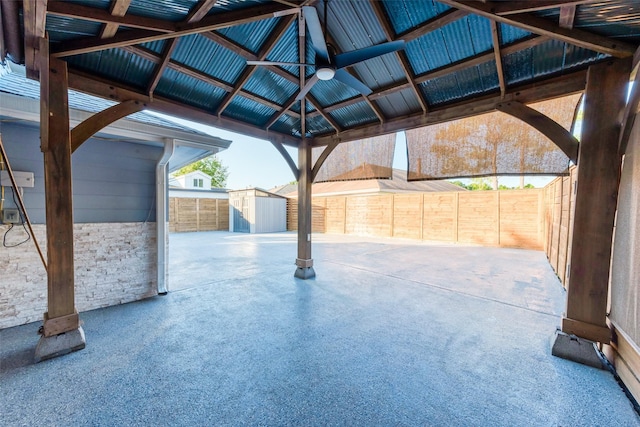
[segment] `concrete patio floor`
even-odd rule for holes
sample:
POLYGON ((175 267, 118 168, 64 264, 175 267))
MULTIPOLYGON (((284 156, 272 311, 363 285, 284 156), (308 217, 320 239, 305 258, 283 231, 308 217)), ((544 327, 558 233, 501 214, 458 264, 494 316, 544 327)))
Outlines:
POLYGON ((38 322, 0 331, 0 426, 167 425, 207 426, 211 425, 512 426, 640 426, 640 418, 610 373, 550 356, 550 341, 564 306, 564 292, 542 252, 314 234, 314 256, 317 278, 304 282, 293 277, 297 235, 292 233, 253 235, 210 232, 170 235, 170 293, 144 301, 82 313, 87 341, 87 349, 38 364, 32 364, 38 322))

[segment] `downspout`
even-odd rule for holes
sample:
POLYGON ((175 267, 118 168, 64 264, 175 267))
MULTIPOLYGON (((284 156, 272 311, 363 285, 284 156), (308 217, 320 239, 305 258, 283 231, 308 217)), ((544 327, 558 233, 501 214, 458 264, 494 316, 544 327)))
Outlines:
POLYGON ((157 235, 157 282, 158 294, 165 295, 168 291, 168 192, 168 179, 167 166, 174 152, 175 139, 164 139, 164 147, 163 154, 158 163, 156 169, 156 213, 157 235))

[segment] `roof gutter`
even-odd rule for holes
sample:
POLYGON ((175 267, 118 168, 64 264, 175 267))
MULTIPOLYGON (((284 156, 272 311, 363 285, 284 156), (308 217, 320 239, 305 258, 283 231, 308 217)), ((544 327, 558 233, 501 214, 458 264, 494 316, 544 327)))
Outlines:
POLYGON ((6 54, 6 57, 16 64, 24 64, 24 49, 21 38, 19 8, 20 2, 13 0, 0 0, 0 15, 1 19, 0 26, 1 31, 0 36, 2 39, 0 55, 0 61, 3 62, 6 54))

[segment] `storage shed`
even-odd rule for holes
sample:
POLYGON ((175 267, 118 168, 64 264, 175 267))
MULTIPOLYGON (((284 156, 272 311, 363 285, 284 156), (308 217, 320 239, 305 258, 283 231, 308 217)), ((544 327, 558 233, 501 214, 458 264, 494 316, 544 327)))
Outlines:
POLYGON ((286 198, 282 196, 257 188, 252 188, 248 189, 229 191, 229 230, 233 232, 258 233, 277 232, 286 231, 286 198))

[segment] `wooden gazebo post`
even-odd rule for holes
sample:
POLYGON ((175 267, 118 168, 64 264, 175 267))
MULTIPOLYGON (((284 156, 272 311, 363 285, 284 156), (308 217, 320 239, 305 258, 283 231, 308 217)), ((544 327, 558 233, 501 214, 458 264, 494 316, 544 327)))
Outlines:
POLYGON ((298 167, 299 171, 298 190, 298 250, 296 262, 297 267, 294 276, 303 279, 307 279, 315 277, 315 272, 313 268, 313 261, 311 255, 312 211, 312 148, 308 139, 303 137, 298 148, 298 167))
POLYGON ((611 332, 606 323, 608 290, 614 222, 616 209, 621 166, 621 155, 618 151, 621 113, 624 109, 631 68, 631 59, 607 61, 590 67, 587 76, 582 136, 579 148, 577 190, 575 201, 575 213, 566 306, 566 312, 563 317, 561 332, 557 333, 552 350, 554 355, 597 367, 602 365, 595 350, 593 343, 598 342, 608 344, 611 338, 611 332))
POLYGON ((75 306, 74 293, 73 226, 71 157, 71 139, 68 103, 68 75, 66 62, 55 58, 49 58, 48 39, 41 39, 40 44, 41 118, 41 149, 44 155, 45 205, 46 210, 47 266, 47 311, 44 315, 42 334, 35 351, 35 360, 39 361, 82 349, 85 345, 85 338, 75 306))

